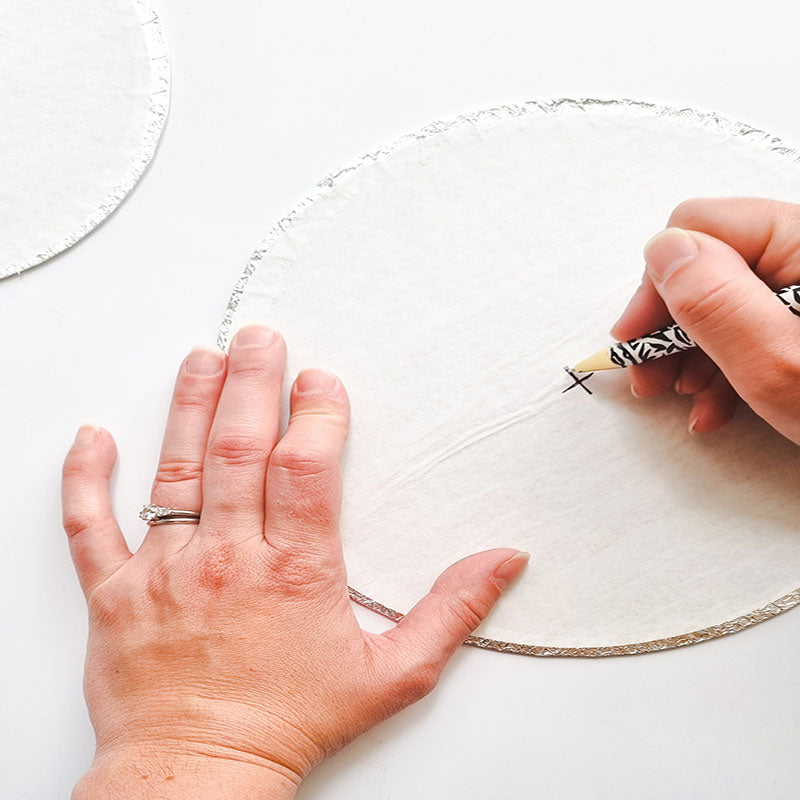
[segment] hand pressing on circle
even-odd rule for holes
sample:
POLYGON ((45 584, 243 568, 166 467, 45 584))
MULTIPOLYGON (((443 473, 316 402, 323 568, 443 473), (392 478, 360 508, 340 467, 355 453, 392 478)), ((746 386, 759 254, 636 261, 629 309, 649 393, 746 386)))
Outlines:
POLYGON ((670 387, 693 398, 688 424, 691 431, 704 432, 718 429, 733 417, 739 398, 787 438, 800 445, 800 317, 791 313, 773 292, 800 282, 800 205, 750 198, 720 198, 687 200, 673 211, 666 230, 655 236, 645 248, 646 269, 641 284, 611 332, 618 339, 627 341, 676 321, 700 347, 628 369, 633 393, 643 398, 658 395, 670 387))
POLYGON ((81 427, 63 466, 64 523, 75 567, 87 599, 90 627, 84 689, 97 741, 95 761, 75 789, 73 800, 133 798, 211 798, 215 800, 290 797, 311 768, 374 725, 424 696, 434 687, 446 662, 526 564, 528 555, 512 549, 495 549, 473 555, 452 565, 396 627, 378 636, 361 630, 350 605, 338 526, 341 486, 339 461, 348 430, 349 402, 339 379, 318 369, 301 372, 292 388, 290 421, 282 436, 278 427, 286 351, 282 337, 263 326, 248 326, 235 335, 228 354, 198 348, 187 357, 179 371, 151 500, 154 505, 202 512, 199 524, 153 525, 135 555, 130 553, 110 508, 109 479, 115 460, 115 444, 106 430, 81 427))

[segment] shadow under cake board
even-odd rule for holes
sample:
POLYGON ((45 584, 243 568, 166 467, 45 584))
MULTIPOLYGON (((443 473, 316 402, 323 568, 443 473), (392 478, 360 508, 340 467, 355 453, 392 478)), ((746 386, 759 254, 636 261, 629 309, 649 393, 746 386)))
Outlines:
POLYGON ((692 196, 757 195, 800 202, 800 165, 797 152, 767 133, 713 114, 631 101, 560 100, 501 107, 428 126, 326 178, 306 200, 278 224, 252 257, 235 289, 219 333, 222 347, 234 329, 256 321, 281 330, 289 346, 289 376, 310 365, 328 368, 340 375, 351 396, 353 419, 344 472, 343 543, 354 600, 392 619, 411 608, 447 564, 474 551, 501 545, 531 551, 531 564, 468 642, 481 647, 522 654, 594 657, 648 652, 691 644, 741 630, 799 603, 800 541, 792 510, 800 457, 796 448, 744 408, 718 433, 692 437, 686 430, 687 399, 673 396, 643 402, 630 397, 624 372, 592 376, 587 390, 563 391, 572 383, 562 369, 609 340, 607 332, 642 276, 641 247, 680 201, 692 196))

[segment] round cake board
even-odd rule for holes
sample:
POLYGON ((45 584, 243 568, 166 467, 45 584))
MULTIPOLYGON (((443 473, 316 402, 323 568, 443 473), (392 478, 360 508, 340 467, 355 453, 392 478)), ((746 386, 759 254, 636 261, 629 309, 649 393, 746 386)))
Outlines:
POLYGON ((596 373, 579 384, 562 369, 610 343, 608 331, 641 279, 643 244, 664 225, 672 208, 689 196, 754 195, 800 202, 799 154, 768 134, 712 114, 630 101, 561 100, 493 109, 435 124, 365 157, 328 178, 276 227, 253 256, 235 290, 219 333, 222 346, 238 326, 259 321, 283 332, 289 346, 289 374, 314 365, 339 374, 352 398, 352 426, 344 467, 343 544, 353 598, 394 619, 411 608, 447 565, 470 553, 499 545, 528 550, 532 560, 520 580, 505 594, 469 642, 480 646, 533 655, 597 656, 639 653, 689 644, 743 629, 800 601, 800 531, 794 518, 800 451, 744 407, 720 432, 694 436, 687 431, 688 399, 671 394, 649 401, 632 398, 624 371, 596 373))
POLYGON ((72 3, 61 0, 4 0, 0 13, 0 24, 5 35, 0 53, 0 73, 3 90, 0 100, 0 216, 4 224, 0 243, 0 278, 14 275, 57 255, 91 232, 113 212, 142 175, 154 155, 167 116, 169 92, 169 66, 168 53, 153 0, 109 0, 103 3, 72 3))

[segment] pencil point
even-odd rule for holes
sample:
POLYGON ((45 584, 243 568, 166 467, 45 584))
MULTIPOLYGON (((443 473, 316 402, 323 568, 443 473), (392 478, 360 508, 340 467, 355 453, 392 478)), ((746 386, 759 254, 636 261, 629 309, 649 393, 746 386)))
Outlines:
POLYGON ((620 368, 611 359, 609 353, 609 349, 606 348, 583 360, 577 364, 572 369, 576 372, 589 372, 613 369, 620 368))

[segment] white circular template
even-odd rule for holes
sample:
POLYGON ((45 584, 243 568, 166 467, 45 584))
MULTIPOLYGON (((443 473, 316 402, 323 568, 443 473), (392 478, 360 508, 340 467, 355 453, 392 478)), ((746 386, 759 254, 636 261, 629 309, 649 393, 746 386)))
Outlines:
POLYGON ((663 227, 672 208, 688 196, 755 195, 800 202, 799 154, 765 133, 711 114, 628 101, 559 101, 493 109, 424 128, 326 178, 306 202, 280 222, 251 260, 230 302, 220 335, 222 345, 239 325, 260 321, 281 330, 288 342, 290 374, 312 365, 336 371, 352 397, 353 422, 346 458, 342 534, 350 584, 358 601, 390 616, 407 612, 446 566, 469 553, 500 545, 530 550, 531 564, 470 640, 481 646, 527 654, 591 656, 634 653, 680 646, 739 630, 800 603, 800 532, 796 509, 800 451, 743 407, 723 430, 706 436, 687 433, 688 398, 634 399, 623 371, 596 373, 579 386, 562 369, 610 343, 608 330, 641 278, 643 243, 663 227))
POLYGON ((120 203, 145 170, 155 151, 167 114, 169 90, 169 60, 153 0, 111 0, 101 3, 72 3, 61 0, 4 0, 0 9, 0 27, 4 33, 0 50, 0 187, 0 278, 16 274, 65 250, 100 224, 120 203))

